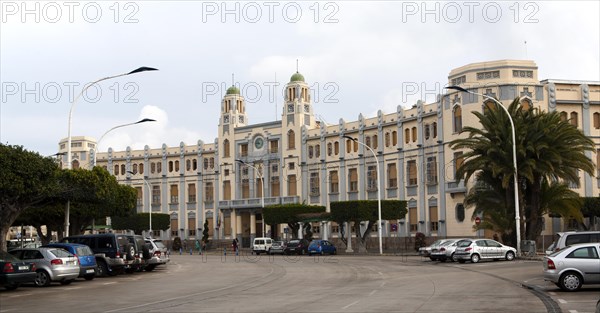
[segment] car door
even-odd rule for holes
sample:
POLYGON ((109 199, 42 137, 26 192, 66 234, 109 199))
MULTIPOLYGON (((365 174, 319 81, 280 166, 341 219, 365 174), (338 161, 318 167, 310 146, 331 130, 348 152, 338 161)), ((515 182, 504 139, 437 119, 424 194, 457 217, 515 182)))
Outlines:
POLYGON ((487 250, 489 257, 492 258, 497 259, 502 258, 503 254, 503 250, 501 244, 493 240, 486 240, 487 250))
POLYGON ((488 248, 486 242, 486 240, 476 240, 475 243, 474 250, 480 255, 481 259, 486 259, 491 258, 489 249, 488 248))
POLYGON ((577 249, 571 252, 566 258, 566 262, 568 262, 568 267, 578 268, 585 276, 583 279, 586 284, 596 284, 600 283, 600 246, 599 244, 591 246, 585 246, 577 249))

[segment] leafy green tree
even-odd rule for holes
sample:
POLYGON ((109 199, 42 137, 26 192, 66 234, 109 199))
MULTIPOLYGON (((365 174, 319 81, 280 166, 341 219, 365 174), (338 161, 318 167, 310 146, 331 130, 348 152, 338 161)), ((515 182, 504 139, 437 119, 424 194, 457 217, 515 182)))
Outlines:
POLYGON ((55 191, 58 186, 54 183, 55 175, 58 170, 58 166, 52 158, 48 157, 44 157, 34 152, 28 151, 21 146, 4 145, 0 143, 0 239, 0 251, 6 251, 7 248, 5 239, 10 227, 21 213, 28 208, 37 205, 44 203, 55 191))
POLYGON ((600 197, 585 197, 584 199, 583 197, 583 202, 581 211, 584 216, 589 217, 593 224, 595 222, 595 218, 600 217, 600 197))
MULTIPOLYGON (((111 219, 113 229, 117 229, 122 230, 131 229, 137 234, 141 234, 145 230, 149 230, 149 213, 138 213, 128 216, 113 216, 111 219)), ((162 213, 152 213, 152 227, 153 231, 158 230, 167 230, 170 226, 170 215, 162 213)))
POLYGON ((297 238, 297 236, 300 224, 305 218, 302 217, 303 214, 316 213, 325 213, 326 209, 324 206, 314 206, 302 204, 285 204, 283 205, 273 205, 264 208, 263 212, 265 223, 272 225, 286 223, 291 230, 293 238, 297 238))
MULTIPOLYGON (((359 239, 359 251, 366 252, 366 239, 370 233, 372 225, 377 223, 378 217, 378 202, 371 200, 358 200, 356 201, 343 201, 330 203, 330 219, 341 225, 346 222, 354 222, 356 235, 359 239), (363 221, 363 227, 359 227, 363 221)), ((381 216, 382 220, 394 220, 404 218, 407 212, 407 202, 399 200, 381 200, 381 216)))

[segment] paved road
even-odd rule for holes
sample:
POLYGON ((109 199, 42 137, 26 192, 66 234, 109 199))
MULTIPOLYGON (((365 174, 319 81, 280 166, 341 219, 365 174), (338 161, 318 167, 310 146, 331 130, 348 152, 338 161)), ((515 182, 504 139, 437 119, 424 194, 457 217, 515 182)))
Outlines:
POLYGON ((416 257, 383 256, 285 257, 250 256, 240 257, 209 255, 205 258, 195 255, 174 255, 168 266, 150 273, 137 273, 87 281, 78 281, 68 286, 54 285, 48 288, 23 287, 11 292, 0 291, 0 312, 244 312, 487 312, 548 312, 548 307, 544 300, 560 304, 563 311, 592 312, 599 289, 589 289, 573 294, 562 293, 541 279, 541 265, 539 261, 487 262, 476 264, 436 263, 416 257), (523 284, 534 286, 534 291, 524 288, 523 284), (547 291, 559 295, 548 297, 547 291), (566 303, 557 300, 562 298, 566 303))

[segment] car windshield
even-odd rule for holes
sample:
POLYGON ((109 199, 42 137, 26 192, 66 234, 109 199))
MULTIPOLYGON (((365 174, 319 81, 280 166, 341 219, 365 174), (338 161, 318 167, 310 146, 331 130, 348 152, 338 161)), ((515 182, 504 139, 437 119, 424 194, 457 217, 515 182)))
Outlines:
POLYGON ((86 246, 80 246, 76 248, 76 251, 77 255, 82 256, 86 256, 93 255, 93 254, 90 248, 86 246))
POLYGON ((7 252, 0 251, 0 261, 5 262, 5 261, 12 262, 17 262, 21 260, 12 255, 7 253, 7 252))
POLYGON ((281 241, 276 241, 274 242, 273 242, 272 246, 282 246, 283 244, 283 242, 281 241))
POLYGON ((49 252, 58 258, 68 257, 72 257, 74 255, 69 252, 65 250, 61 249, 51 249, 53 250, 49 250, 49 252))
POLYGON ((162 249, 167 247, 163 244, 163 242, 159 240, 155 240, 154 243, 157 247, 157 248, 162 249))

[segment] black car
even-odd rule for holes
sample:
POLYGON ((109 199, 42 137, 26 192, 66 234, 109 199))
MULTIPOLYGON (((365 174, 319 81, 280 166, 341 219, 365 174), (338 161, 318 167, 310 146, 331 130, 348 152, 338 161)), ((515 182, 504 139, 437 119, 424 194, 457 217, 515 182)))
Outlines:
POLYGON ((308 253, 308 247, 310 243, 307 239, 293 239, 288 242, 284 251, 285 254, 294 254, 303 255, 307 253, 308 253))
POLYGON ((136 247, 131 244, 127 235, 108 233, 110 234, 102 234, 80 235, 63 238, 61 242, 83 244, 89 246, 94 253, 96 258, 96 262, 98 267, 97 276, 115 275, 123 270, 130 268, 139 262, 136 261, 136 247))
POLYGON ((27 283, 34 283, 37 276, 35 264, 23 261, 6 252, 0 251, 0 285, 9 290, 15 290, 20 284, 27 283))

